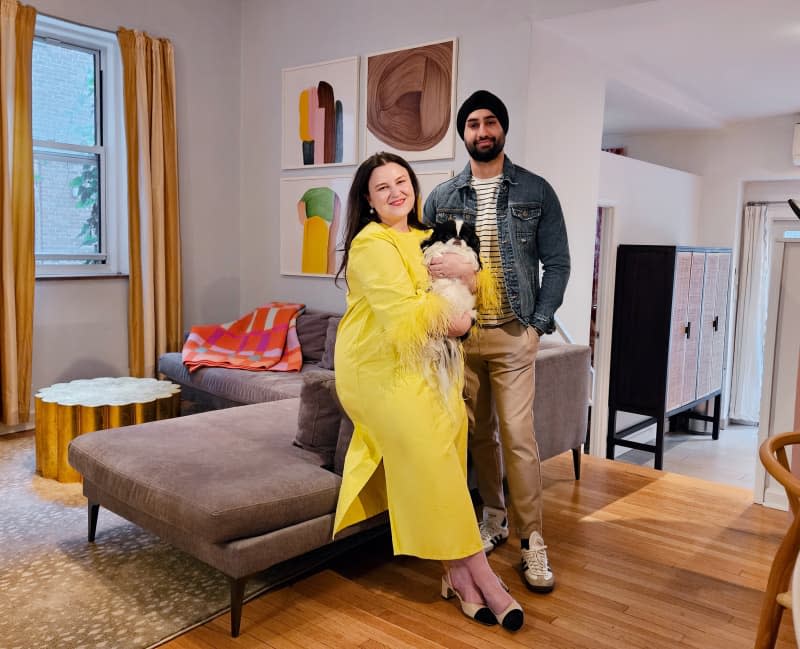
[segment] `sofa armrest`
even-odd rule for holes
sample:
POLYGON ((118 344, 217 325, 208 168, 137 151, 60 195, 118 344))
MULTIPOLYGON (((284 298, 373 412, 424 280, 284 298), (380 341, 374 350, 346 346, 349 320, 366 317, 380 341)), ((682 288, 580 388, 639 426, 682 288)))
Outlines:
POLYGON ((586 440, 590 391, 590 347, 583 345, 567 344, 545 345, 539 352, 535 361, 536 381, 536 391, 534 401, 534 423, 540 457, 542 461, 571 449, 579 448, 586 440))

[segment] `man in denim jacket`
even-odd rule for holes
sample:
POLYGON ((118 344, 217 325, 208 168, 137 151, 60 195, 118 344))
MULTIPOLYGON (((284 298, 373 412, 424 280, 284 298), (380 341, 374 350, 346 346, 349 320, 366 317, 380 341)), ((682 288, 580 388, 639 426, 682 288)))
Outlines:
MULTIPOLYGON (((428 225, 460 217, 475 226, 481 242, 481 257, 493 271, 501 295, 497 311, 479 313, 480 335, 468 338, 464 346, 466 361, 466 394, 470 423, 470 449, 484 506, 480 527, 486 553, 507 539, 509 534, 501 473, 505 464, 510 501, 522 548, 522 571, 526 585, 535 592, 551 592, 555 582, 547 557, 542 528, 542 490, 539 455, 535 437, 532 406, 534 397, 534 361, 542 334, 554 332, 554 313, 561 304, 571 268, 565 223, 558 198, 548 181, 512 163, 503 152, 509 119, 506 107, 498 97, 482 89, 469 96, 457 113, 456 126, 472 160, 460 174, 434 188, 424 205, 424 220, 428 225), (494 434, 499 425, 500 439, 494 434)), ((472 271, 454 255, 445 255, 430 265, 433 277, 468 277, 472 271)))

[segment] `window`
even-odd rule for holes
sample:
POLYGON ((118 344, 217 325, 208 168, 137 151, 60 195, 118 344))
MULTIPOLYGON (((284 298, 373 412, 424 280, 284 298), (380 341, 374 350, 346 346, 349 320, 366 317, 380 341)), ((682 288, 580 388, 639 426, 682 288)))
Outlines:
POLYGON ((32 63, 32 107, 35 220, 35 256, 37 277, 122 274, 127 272, 127 225, 125 159, 121 63, 116 35, 45 16, 38 15, 36 24, 32 63))

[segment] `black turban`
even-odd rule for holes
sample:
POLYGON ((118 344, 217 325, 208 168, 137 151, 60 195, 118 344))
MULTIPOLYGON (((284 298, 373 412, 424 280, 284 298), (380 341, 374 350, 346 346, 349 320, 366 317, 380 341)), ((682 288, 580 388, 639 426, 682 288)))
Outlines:
POLYGON ((457 114, 456 124, 458 133, 463 141, 464 135, 465 122, 470 113, 479 109, 486 109, 493 113, 498 120, 505 134, 508 131, 509 119, 507 110, 505 105, 497 96, 486 90, 478 90, 468 97, 461 106, 457 114))

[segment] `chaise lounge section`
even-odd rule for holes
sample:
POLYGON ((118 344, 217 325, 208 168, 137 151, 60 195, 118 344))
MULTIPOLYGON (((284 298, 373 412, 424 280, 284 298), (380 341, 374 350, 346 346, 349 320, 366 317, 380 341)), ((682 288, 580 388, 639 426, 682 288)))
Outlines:
MULTIPOLYGON (((229 578, 231 595, 231 635, 239 634, 242 605, 247 579, 268 568, 331 543, 331 533, 341 477, 333 471, 321 468, 322 455, 294 445, 300 401, 299 397, 154 422, 82 435, 69 446, 69 463, 83 475, 83 492, 89 503, 89 542, 95 539, 100 505, 153 533, 169 543, 219 570, 229 578)), ((343 531, 337 538, 337 542, 385 523, 384 515, 343 531)))

